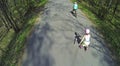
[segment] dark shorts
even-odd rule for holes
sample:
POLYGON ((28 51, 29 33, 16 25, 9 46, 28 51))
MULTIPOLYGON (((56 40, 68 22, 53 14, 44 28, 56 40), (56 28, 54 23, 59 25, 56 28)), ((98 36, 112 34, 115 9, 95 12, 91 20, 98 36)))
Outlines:
POLYGON ((73 11, 76 11, 78 9, 73 9, 73 11))

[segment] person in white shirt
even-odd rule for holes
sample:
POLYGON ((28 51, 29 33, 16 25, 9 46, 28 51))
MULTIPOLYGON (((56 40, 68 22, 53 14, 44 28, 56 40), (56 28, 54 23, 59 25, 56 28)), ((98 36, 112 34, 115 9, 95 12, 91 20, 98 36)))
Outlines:
POLYGON ((86 29, 85 32, 85 34, 82 39, 79 46, 81 49, 82 45, 85 49, 86 50, 87 50, 90 43, 90 39, 91 37, 90 33, 90 29, 86 29))

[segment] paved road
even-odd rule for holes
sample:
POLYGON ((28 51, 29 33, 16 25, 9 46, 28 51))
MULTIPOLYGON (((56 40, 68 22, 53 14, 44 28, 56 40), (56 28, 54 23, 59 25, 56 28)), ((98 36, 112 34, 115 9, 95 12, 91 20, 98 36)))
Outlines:
POLYGON ((109 51, 104 45, 106 44, 103 39, 102 35, 98 33, 96 29, 93 25, 91 21, 85 16, 83 14, 79 9, 78 12, 78 18, 75 18, 70 12, 72 9, 72 3, 68 0, 49 0, 45 7, 46 8, 42 16, 41 17, 41 22, 40 20, 39 24, 35 25, 35 29, 34 27, 32 34, 29 37, 25 51, 22 61, 22 66, 115 66, 113 61, 112 61, 110 52, 109 51), (86 27, 91 29, 91 36, 92 34, 91 44, 88 51, 85 52, 84 49, 80 49, 78 46, 77 41, 74 45, 75 32, 76 32, 80 33, 81 37, 84 33, 84 30, 86 27))

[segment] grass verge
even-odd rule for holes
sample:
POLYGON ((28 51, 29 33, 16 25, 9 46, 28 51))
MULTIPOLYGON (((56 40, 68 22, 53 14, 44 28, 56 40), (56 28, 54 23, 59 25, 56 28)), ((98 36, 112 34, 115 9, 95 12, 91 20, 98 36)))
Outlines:
MULTIPOLYGON (((31 13, 27 13, 29 14, 25 17, 25 22, 27 23, 24 24, 22 29, 18 34, 14 33, 15 32, 11 29, 1 42, 0 47, 4 50, 0 50, 0 66, 16 66, 18 62, 18 61, 21 57, 24 50, 24 48, 27 37, 31 31, 31 29, 36 21, 39 15, 40 15, 40 11, 38 9, 37 12, 31 11, 31 13)), ((42 2, 36 7, 40 7, 43 8, 43 7, 47 2, 47 0, 42 0, 42 2)))

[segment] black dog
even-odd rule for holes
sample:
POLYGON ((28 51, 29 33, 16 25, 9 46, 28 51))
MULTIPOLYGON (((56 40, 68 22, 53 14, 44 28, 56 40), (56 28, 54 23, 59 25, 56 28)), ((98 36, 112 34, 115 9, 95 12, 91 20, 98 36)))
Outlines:
POLYGON ((79 44, 81 40, 80 37, 81 37, 79 33, 75 32, 75 36, 74 43, 74 45, 77 40, 78 43, 79 44))

